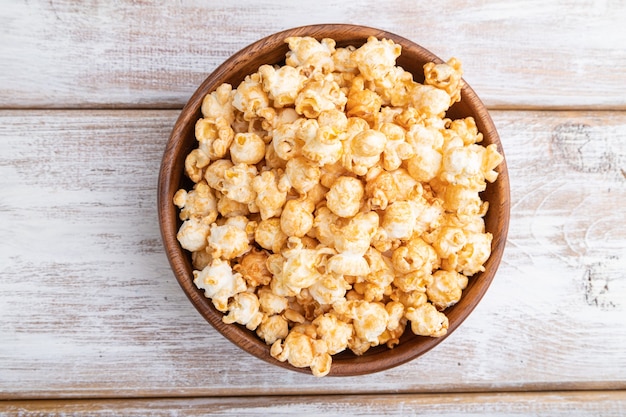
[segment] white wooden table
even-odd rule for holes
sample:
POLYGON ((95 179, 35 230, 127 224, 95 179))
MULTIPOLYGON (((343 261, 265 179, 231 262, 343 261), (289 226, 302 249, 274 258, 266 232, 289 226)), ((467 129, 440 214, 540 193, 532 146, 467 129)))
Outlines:
POLYGON ((486 1, 396 2, 280 1, 114 1, 4 0, 0 8, 0 414, 13 415, 305 415, 481 415, 626 416, 626 3, 622 1, 486 1), (445 59, 455 55, 464 62, 465 79, 489 107, 501 137, 510 173, 512 205, 510 231, 502 264, 485 298, 466 322, 434 350, 405 365, 369 376, 321 379, 269 365, 246 354, 212 329, 189 303, 172 274, 162 248, 156 214, 156 182, 163 148, 179 111, 199 83, 227 57, 248 44, 275 31, 306 24, 337 22, 374 26, 411 39, 445 59))

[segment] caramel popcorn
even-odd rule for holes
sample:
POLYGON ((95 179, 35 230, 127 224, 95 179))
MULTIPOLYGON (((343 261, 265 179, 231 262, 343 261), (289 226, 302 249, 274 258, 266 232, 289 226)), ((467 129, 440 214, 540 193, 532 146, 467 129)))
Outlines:
POLYGON ((263 316, 259 311, 260 304, 256 295, 247 292, 236 293, 228 305, 228 314, 223 317, 223 321, 228 324, 237 323, 244 325, 250 330, 255 330, 261 323, 263 316))
POLYGON ((194 282, 223 314, 223 322, 243 325, 270 346, 271 356, 295 367, 308 367, 316 377, 329 374, 333 355, 348 349, 358 356, 377 345, 396 346, 408 326, 416 335, 438 337, 445 335, 449 324, 444 310, 459 302, 471 276, 481 271, 491 252, 492 235, 486 232, 483 218, 489 207, 478 195, 499 176, 496 169, 503 159, 495 145, 481 146, 482 137, 473 118, 451 120, 445 117, 448 108, 461 99, 462 65, 455 57, 444 63, 424 65, 424 84, 413 81, 413 75, 395 64, 402 48, 390 40, 371 37, 361 46, 336 47, 335 40, 293 36, 285 40, 289 47, 284 66, 262 65, 235 88, 225 83, 204 98, 194 132, 199 145, 185 159, 185 173, 194 183, 191 190, 177 190, 172 201, 180 210, 181 225, 177 237, 182 247, 191 252, 194 282))

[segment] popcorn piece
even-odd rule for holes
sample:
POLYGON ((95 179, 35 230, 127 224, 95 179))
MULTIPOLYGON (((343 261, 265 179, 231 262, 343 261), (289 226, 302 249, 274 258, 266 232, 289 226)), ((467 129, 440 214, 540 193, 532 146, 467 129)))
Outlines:
POLYGON ((450 106, 450 96, 443 90, 441 90, 429 85, 415 84, 409 96, 409 104, 413 107, 422 115, 427 117, 431 116, 442 117, 450 106))
POLYGON ((360 209, 364 194, 364 188, 362 182, 356 178, 345 176, 341 176, 331 186, 327 194, 327 207, 335 214, 341 217, 353 217, 360 209))
POLYGON ((296 189, 301 194, 305 194, 319 183, 321 174, 320 167, 309 159, 302 157, 296 157, 287 162, 285 173, 292 187, 296 189))
POLYGON ((268 219, 265 219, 260 222, 256 228, 254 237, 256 242, 263 248, 271 251, 275 253, 280 253, 281 249, 284 247, 287 241, 287 235, 282 231, 279 218, 272 218, 268 219))
POLYGON ((249 121, 257 117, 260 110, 269 106, 269 98, 263 88, 260 75, 256 72, 255 74, 249 75, 239 84, 234 94, 232 103, 233 107, 242 112, 244 120, 249 121))
POLYGON ((339 306, 341 313, 352 319, 355 335, 359 338, 368 342, 372 346, 378 345, 378 337, 386 330, 389 316, 383 304, 375 302, 357 301, 348 301, 343 306, 339 306))
POLYGON ((393 171, 401 167, 402 162, 415 156, 415 151, 411 145, 405 141, 405 130, 400 126, 394 123, 384 123, 379 128, 380 132, 386 136, 387 140, 382 157, 382 165, 385 171, 393 171))
POLYGON ((385 344, 390 350, 396 346, 400 343, 400 338, 404 333, 406 326, 407 320, 404 318, 398 327, 392 330, 386 329, 379 337, 378 341, 380 345, 385 344))
POLYGON ((295 108, 297 113, 311 119, 319 116, 322 111, 335 109, 343 111, 343 110, 348 99, 331 74, 324 76, 320 74, 314 74, 307 82, 296 98, 295 103, 295 108))
POLYGON ((207 245, 207 236, 209 235, 210 225, 201 219, 196 217, 192 217, 184 221, 181 225, 177 234, 177 239, 183 248, 192 252, 204 249, 207 245))
POLYGON ((209 156, 205 154, 202 150, 198 149, 193 149, 187 156, 185 160, 185 172, 188 177, 195 183, 199 182, 203 178, 204 174, 204 168, 209 165, 210 161, 209 156))
POLYGON ((467 188, 460 184, 448 184, 441 189, 437 193, 441 198, 444 209, 449 212, 454 212, 458 215, 465 216, 477 216, 481 210, 482 202, 477 191, 467 188))
POLYGON ((422 196, 406 201, 397 201, 388 206, 385 211, 381 225, 390 239, 395 239, 406 240, 416 233, 420 235, 437 223, 443 211, 442 207, 438 200, 434 200, 433 204, 429 204, 422 196))
POLYGON ((459 216, 458 213, 446 213, 442 218, 442 226, 458 227, 462 229, 464 233, 468 234, 471 233, 485 233, 485 224, 481 213, 473 216, 459 216))
POLYGON ((288 200, 285 204, 280 217, 280 226, 283 232, 288 236, 304 237, 313 226, 313 221, 312 208, 301 200, 288 200))
POLYGON ((346 105, 346 113, 348 117, 359 117, 367 121, 372 126, 374 125, 375 117, 380 110, 382 103, 382 98, 375 92, 364 87, 365 82, 362 76, 356 76, 353 80, 348 95, 348 99, 346 105))
POLYGON ((413 80, 413 75, 400 67, 392 67, 384 76, 383 78, 374 80, 375 90, 383 100, 383 104, 386 105, 405 107, 409 105, 410 96, 411 92, 416 84, 413 80))
POLYGON ((316 340, 302 333, 291 331, 282 343, 278 340, 271 346, 270 353, 273 357, 282 362, 287 361, 293 366, 300 368, 306 367, 310 367, 313 375, 319 377, 327 375, 329 373, 332 360, 325 342, 321 340, 316 340))
POLYGON ((369 350, 371 346, 371 343, 364 339, 354 336, 353 336, 348 343, 348 347, 355 355, 360 356, 369 350))
POLYGON ((280 269, 276 268, 272 269, 269 265, 270 271, 274 274, 274 278, 271 283, 271 288, 277 295, 288 296, 294 296, 300 293, 303 288, 308 288, 322 278, 322 276, 317 267, 323 260, 324 255, 333 252, 331 251, 322 249, 320 250, 304 249, 298 239, 294 238, 296 243, 293 248, 290 248, 283 251, 284 262, 280 269))
POLYGON ((405 316, 411 323, 411 329, 414 334, 423 336, 438 337, 444 336, 447 332, 449 322, 447 317, 436 309, 432 304, 426 303, 415 308, 409 307, 406 311, 405 316))
POLYGON ((366 43, 353 52, 351 59, 356 62, 359 70, 363 77, 367 80, 376 80, 384 78, 387 73, 395 66, 396 59, 401 53, 401 46, 388 39, 379 40, 373 36, 368 38, 366 43))
POLYGON ((391 239, 401 239, 405 240, 411 237, 413 233, 415 216, 413 207, 409 201, 397 201, 388 206, 386 209, 380 226, 385 230, 387 236, 391 239))
POLYGON ((401 337, 405 330, 407 320, 404 316, 404 305, 398 302, 393 301, 386 304, 385 307, 389 315, 387 329, 379 336, 378 341, 379 344, 386 344, 388 348, 392 348, 399 344, 401 337))
POLYGON ((437 198, 430 198, 427 200, 423 195, 409 200, 410 204, 412 205, 415 217, 413 230, 415 234, 423 235, 422 234, 439 225, 441 217, 444 211, 443 209, 441 200, 437 198))
POLYGON ((358 175, 365 175, 369 169, 378 163, 382 153, 385 149, 387 138, 383 133, 372 129, 368 129, 357 134, 349 140, 344 143, 344 153, 342 160, 345 168, 358 175))
POLYGON ((397 185, 392 174, 382 169, 376 170, 369 170, 367 180, 365 187, 365 195, 368 207, 372 210, 386 210, 389 204, 397 199, 398 189, 397 185))
POLYGON ((455 227, 445 226, 437 229, 435 237, 433 240, 432 245, 440 258, 444 259, 456 253, 464 247, 466 243, 466 235, 460 227, 455 227))
MULTIPOLYGON (((303 334, 313 339, 317 339, 317 332, 315 326, 309 323, 304 323, 300 324, 297 324, 292 327, 292 332, 303 334)), ((305 300, 298 300, 298 302, 301 306, 305 306, 306 304, 305 300)))
POLYGON ((308 292, 315 301, 321 305, 330 305, 336 302, 343 300, 348 289, 350 289, 350 285, 345 280, 342 275, 329 274, 325 274, 308 288, 308 292))
POLYGON ((370 270, 369 265, 362 255, 350 253, 340 253, 333 256, 328 260, 327 270, 331 272, 340 275, 344 275, 363 276, 369 274, 370 270))
POLYGON ((317 119, 320 127, 330 127, 338 131, 345 131, 348 127, 348 119, 345 113, 338 109, 330 109, 320 113, 317 119))
POLYGON ((437 176, 440 170, 442 162, 442 154, 435 150, 436 149, 421 146, 423 147, 416 148, 415 155, 408 160, 407 169, 411 176, 418 181, 423 182, 428 182, 437 176))
POLYGON ((492 235, 489 233, 466 233, 466 243, 462 249, 456 254, 457 260, 456 270, 465 275, 470 276, 474 274, 485 270, 484 264, 488 259, 491 253, 491 249, 492 235))
POLYGON ((238 202, 227 197, 223 194, 218 192, 216 193, 218 201, 217 204, 217 209, 219 214, 224 217, 228 217, 245 216, 251 213, 247 204, 238 202))
POLYGON ((335 51, 335 41, 326 37, 320 42, 311 37, 290 37, 285 40, 289 45, 290 50, 286 56, 286 65, 293 67, 300 68, 307 76, 318 72, 329 73, 334 70, 334 62, 331 56, 335 51))
POLYGON ((446 150, 443 156, 442 166, 441 179, 449 183, 462 185, 466 186, 470 184, 470 179, 475 176, 482 174, 481 170, 485 148, 479 145, 470 145, 466 146, 451 147, 446 150))
POLYGON ((406 309, 411 307, 415 309, 427 303, 428 301, 425 291, 415 290, 416 291, 405 292, 399 289, 400 288, 395 288, 391 293, 390 297, 393 301, 397 301, 404 305, 406 309))
POLYGON ((407 170, 400 168, 390 173, 393 177, 396 186, 397 192, 394 201, 410 200, 417 195, 422 195, 422 185, 409 174, 407 170))
POLYGON ((233 216, 225 217, 219 220, 219 225, 227 225, 236 227, 245 232, 247 236, 249 243, 253 243, 254 239, 255 230, 258 225, 256 221, 249 219, 247 216, 241 215, 239 216, 233 216))
POLYGON ((255 330, 261 323, 263 318, 263 314, 259 312, 259 301, 256 295, 248 292, 242 292, 235 295, 232 301, 228 302, 228 314, 222 318, 223 322, 227 324, 238 323, 244 325, 250 330, 255 330))
POLYGON ((214 223, 210 228, 210 232, 208 240, 209 252, 214 258, 220 258, 228 260, 241 256, 250 250, 247 232, 237 227, 227 224, 220 226, 214 223))
POLYGON ((220 191, 227 197, 232 200, 246 204, 251 203, 256 199, 256 194, 252 187, 252 182, 257 174, 257 170, 255 166, 243 163, 239 163, 224 170, 224 177, 220 191))
POLYGON ((273 135, 272 146, 277 157, 285 161, 287 161, 301 153, 302 144, 302 140, 297 138, 297 134, 301 124, 297 120, 292 123, 283 123, 274 128, 272 133, 273 135))
POLYGON ((192 252, 192 265, 195 270, 202 270, 211 263, 213 259, 211 255, 204 249, 192 252))
POLYGON ((256 331, 256 332, 259 337, 264 340, 266 344, 271 345, 279 340, 285 339, 289 333, 288 321, 280 315, 274 315, 264 318, 256 331))
POLYGON ((337 251, 341 253, 348 253, 364 255, 369 248, 371 240, 378 228, 379 222, 379 217, 376 212, 370 211, 357 213, 354 217, 350 219, 346 225, 342 227, 338 227, 331 223, 330 229, 333 233, 335 238, 335 242, 334 246, 337 251))
POLYGON ((484 153, 481 167, 481 171, 486 180, 492 183, 497 179, 498 174, 494 169, 505 159, 502 155, 498 153, 496 144, 491 144, 486 147, 484 153))
POLYGON ((205 291, 205 296, 211 299, 215 307, 222 312, 226 312, 228 308, 228 299, 246 290, 246 285, 245 281, 239 273, 233 273, 229 263, 221 259, 214 259, 210 265, 206 267, 201 271, 193 271, 194 279, 194 283, 196 287, 205 291))
POLYGON ((233 142, 230 147, 230 152, 231 160, 236 164, 243 163, 253 165, 259 163, 265 157, 266 145, 264 141, 255 133, 237 133, 234 137, 233 142))
POLYGON ((408 293, 415 291, 425 293, 427 288, 433 281, 433 276, 429 271, 416 270, 402 275, 397 275, 393 280, 394 285, 403 292, 408 293))
POLYGON ((462 291, 467 285, 468 281, 467 277, 455 271, 450 271, 438 270, 432 276, 432 280, 427 286, 426 292, 429 300, 438 310, 442 310, 455 304, 461 299, 462 291))
POLYGON ((316 326, 316 332, 320 339, 325 342, 329 354, 332 355, 342 352, 347 348, 349 341, 353 334, 353 327, 349 324, 339 320, 334 315, 326 313, 317 317, 312 323, 312 324, 316 326))
POLYGON ((228 124, 232 124, 234 121, 234 110, 232 106, 232 85, 225 83, 218 87, 215 91, 205 96, 202 103, 201 110, 202 114, 205 119, 213 119, 211 120, 223 119, 228 124))
POLYGON ((415 271, 422 271, 425 273, 432 273, 433 269, 439 266, 439 259, 433 247, 427 243, 420 237, 408 241, 406 245, 401 246, 393 252, 392 257, 393 266, 396 271, 401 274, 406 274, 415 271))
MULTIPOLYGON (((306 320, 304 316, 298 311, 288 308, 290 309, 286 309, 282 316, 289 321, 291 323, 297 323, 301 324, 305 322, 306 320)), ((300 310, 304 310, 301 307, 300 310)))
POLYGON ((395 124, 402 127, 400 123, 397 122, 398 117, 402 114, 404 110, 404 106, 382 106, 380 111, 376 118, 376 126, 380 130, 383 124, 390 123, 395 124))
POLYGON ((391 285, 394 279, 394 272, 392 267, 391 260, 387 257, 383 256, 381 252, 372 247, 370 247, 364 256, 370 268, 370 273, 364 276, 364 281, 355 283, 353 287, 357 292, 363 296, 363 300, 368 301, 381 301, 386 295, 390 295, 392 290, 391 285))
POLYGON ((217 201, 212 189, 203 181, 196 184, 192 190, 188 192, 183 189, 178 190, 175 194, 173 199, 174 203, 180 210, 179 216, 181 220, 186 220, 192 217, 203 219, 205 223, 209 224, 213 222, 217 219, 217 201))
POLYGON ((404 316, 405 309, 403 304, 399 302, 395 301, 391 301, 385 305, 385 310, 387 311, 388 315, 387 330, 394 330, 401 326, 401 321, 404 316))
POLYGON ((279 68, 275 68, 269 65, 262 65, 258 71, 261 77, 263 88, 268 94, 269 98, 273 101, 273 105, 277 108, 282 108, 288 106, 293 105, 296 97, 304 85, 307 77, 301 74, 296 68, 289 66, 284 66, 279 68))
POLYGON ((312 140, 317 134, 319 127, 319 121, 316 119, 309 119, 300 117, 302 118, 297 119, 294 123, 297 128, 296 135, 301 141, 305 143, 312 140))
POLYGON ((398 239, 392 239, 388 237, 387 233, 384 228, 380 227, 378 229, 372 238, 371 245, 376 249, 381 252, 387 252, 392 251, 396 249, 400 246, 402 242, 398 239))
POLYGON ((299 119, 300 117, 294 108, 284 108, 276 110, 276 117, 274 120, 275 125, 278 125, 288 123, 292 123, 299 119))
POLYGON ((341 159, 345 126, 347 126, 347 119, 344 113, 334 109, 321 111, 318 118, 318 125, 314 133, 308 136, 302 149, 302 153, 305 157, 321 166, 333 164, 341 159))
POLYGON ((199 149, 212 160, 215 160, 224 157, 230 146, 234 137, 234 131, 226 119, 222 118, 214 119, 203 118, 198 120, 195 126, 195 136, 199 143, 199 149))
POLYGON ((219 159, 208 166, 205 172, 204 177, 208 185, 213 189, 221 192, 223 189, 225 174, 226 170, 234 166, 231 161, 224 159, 219 159))
POLYGON ((274 170, 265 171, 253 179, 251 184, 252 190, 256 195, 255 202, 260 212, 261 218, 264 220, 281 215, 287 196, 287 187, 281 183, 274 170))
POLYGON ((255 249, 251 249, 253 250, 244 255, 241 259, 233 268, 234 271, 240 273, 250 287, 256 287, 269 284, 272 278, 271 274, 267 268, 266 262, 269 256, 267 252, 255 249))
POLYGON ((326 206, 321 206, 316 210, 312 229, 313 235, 322 245, 334 248, 335 242, 335 229, 331 227, 336 224, 339 218, 340 217, 335 214, 326 206))
POLYGON ((415 155, 408 160, 407 168, 410 175, 418 181, 424 182, 428 182, 437 176, 441 168, 442 160, 441 148, 443 144, 443 135, 435 129, 431 129, 417 124, 411 127, 407 133, 406 137, 408 143, 412 145, 415 155))
POLYGON ((467 117, 462 119, 458 119, 451 121, 449 127, 448 131, 453 132, 460 137, 463 141, 464 145, 468 145, 481 142, 483 138, 483 134, 479 132, 473 117, 467 117))
POLYGON ((450 103, 452 104, 461 100, 462 76, 462 69, 461 62, 455 58, 450 58, 446 63, 438 64, 431 62, 424 64, 425 84, 434 86, 445 91, 450 97, 450 103))
POLYGON ((286 297, 277 295, 273 293, 270 287, 264 286, 257 291, 258 296, 260 304, 260 308, 262 312, 268 315, 276 315, 280 314, 285 311, 288 307, 289 303, 286 297))
POLYGON ((353 46, 348 46, 344 48, 336 48, 332 55, 335 71, 336 73, 345 74, 354 74, 358 72, 358 68, 356 63, 352 59, 352 53, 357 49, 353 46))

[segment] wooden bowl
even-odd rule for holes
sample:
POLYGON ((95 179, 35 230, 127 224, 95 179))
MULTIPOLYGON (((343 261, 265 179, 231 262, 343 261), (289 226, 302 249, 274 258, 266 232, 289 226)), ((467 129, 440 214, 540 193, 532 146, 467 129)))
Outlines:
MULTIPOLYGON (((368 27, 340 24, 326 24, 300 27, 273 34, 252 44, 233 55, 205 79, 186 104, 175 124, 163 155, 158 184, 158 210, 161 232, 165 250, 174 273, 185 293, 202 316, 227 339, 254 356, 278 366, 310 374, 309 368, 298 369, 271 357, 268 346, 252 332, 242 326, 222 323, 222 315, 193 283, 192 267, 190 254, 181 248, 176 236, 179 227, 178 210, 172 202, 174 193, 181 188, 190 189, 192 185, 184 175, 184 161, 187 154, 198 145, 194 135, 195 122, 201 117, 200 107, 204 96, 226 81, 235 87, 249 74, 254 73, 261 64, 283 64, 288 47, 284 40, 290 36, 311 36, 318 39, 331 38, 337 42, 337 46, 362 45, 369 36, 391 39, 402 46, 402 53, 396 64, 413 73, 416 81, 423 82, 423 65, 430 61, 441 63, 441 59, 422 47, 395 34, 368 27)), ((504 160, 497 169, 499 176, 496 182, 489 185, 481 197, 490 203, 489 210, 485 218, 486 230, 493 234, 492 253, 485 265, 485 271, 472 277, 459 302, 445 311, 449 319, 448 336, 464 321, 480 301, 493 279, 501 259, 507 235, 509 219, 509 182, 506 163, 504 160)), ((413 335, 408 325, 399 345, 393 349, 380 346, 371 349, 360 357, 346 351, 334 356, 330 376, 351 376, 376 372, 396 366, 418 357, 442 342, 446 337, 434 338, 413 335)), ((494 124, 484 105, 469 85, 465 84, 462 90, 462 100, 454 105, 446 115, 452 119, 473 116, 480 132, 484 135, 483 145, 497 144, 499 151, 504 153, 494 124)))

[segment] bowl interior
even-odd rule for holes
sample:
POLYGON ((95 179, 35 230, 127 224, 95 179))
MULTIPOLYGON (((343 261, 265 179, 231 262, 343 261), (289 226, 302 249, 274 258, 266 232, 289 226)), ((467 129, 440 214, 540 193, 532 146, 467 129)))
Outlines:
MULTIPOLYGON (((204 96, 226 81, 236 88, 246 75, 253 73, 263 64, 283 64, 288 47, 283 40, 290 36, 311 36, 317 38, 332 38, 341 46, 353 45, 357 47, 365 43, 369 36, 391 39, 402 46, 402 53, 396 63, 413 74, 416 81, 423 82, 423 65, 428 62, 443 62, 437 56, 409 40, 388 32, 362 26, 329 24, 300 27, 280 32, 260 40, 239 51, 210 74, 188 101, 175 124, 165 150, 160 170, 158 190, 158 208, 160 227, 166 253, 176 277, 187 296, 206 320, 229 340, 256 357, 285 368, 310 373, 309 368, 297 369, 270 356, 268 346, 253 333, 242 326, 222 323, 222 315, 193 283, 192 267, 190 254, 182 249, 176 238, 180 222, 177 209, 172 202, 174 193, 181 188, 189 189, 193 184, 184 175, 184 161, 187 154, 198 145, 194 133, 195 122, 201 117, 201 104, 204 96)), ((441 342, 456 329, 477 305, 493 279, 502 256, 508 231, 509 213, 509 181, 505 160, 496 169, 499 173, 497 181, 488 185, 481 197, 490 204, 485 220, 487 231, 493 234, 492 253, 485 265, 485 271, 471 277, 460 301, 445 311, 449 319, 449 328, 446 336, 438 338, 415 336, 408 327, 397 348, 389 349, 383 346, 372 348, 360 357, 346 351, 334 356, 330 375, 343 376, 358 375, 384 370, 404 363, 426 352, 441 342)), ((454 119, 473 115, 479 130, 484 135, 482 145, 497 144, 500 153, 504 155, 496 129, 485 107, 470 87, 466 83, 462 90, 461 100, 448 111, 447 116, 454 119)))

